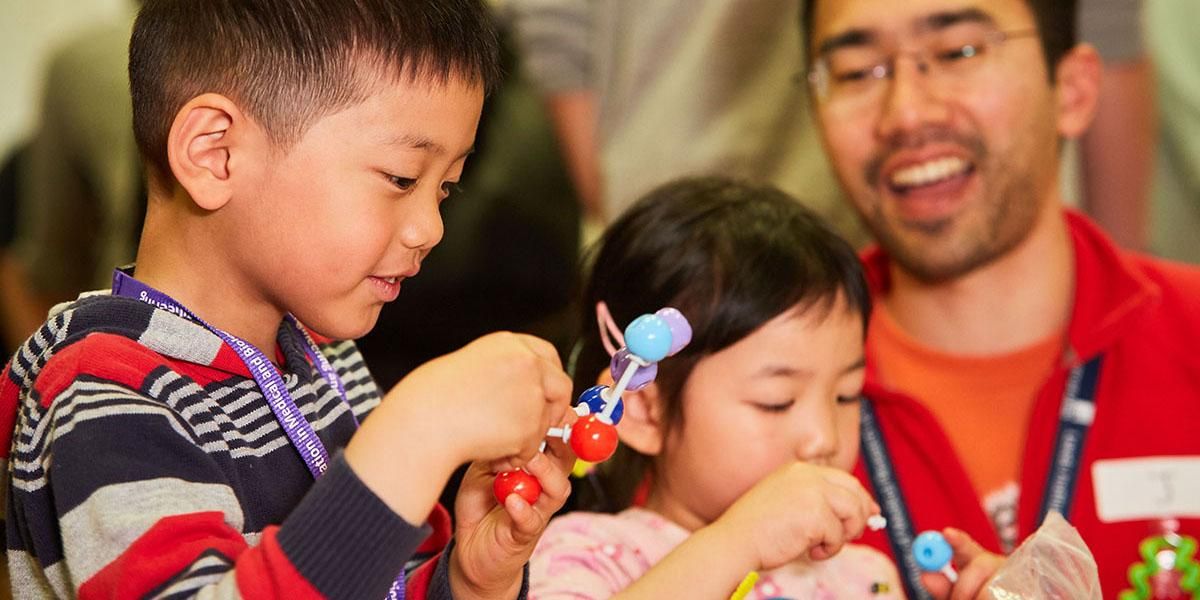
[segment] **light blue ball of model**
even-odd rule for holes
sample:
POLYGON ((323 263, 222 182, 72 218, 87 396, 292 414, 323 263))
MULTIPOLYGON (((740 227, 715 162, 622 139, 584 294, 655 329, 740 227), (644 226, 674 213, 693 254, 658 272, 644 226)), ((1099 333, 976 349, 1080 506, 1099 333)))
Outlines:
POLYGON ((657 362, 666 357, 672 346, 672 335, 668 323, 658 316, 651 314, 645 314, 635 319, 625 330, 624 335, 626 346, 631 353, 648 362, 657 362))

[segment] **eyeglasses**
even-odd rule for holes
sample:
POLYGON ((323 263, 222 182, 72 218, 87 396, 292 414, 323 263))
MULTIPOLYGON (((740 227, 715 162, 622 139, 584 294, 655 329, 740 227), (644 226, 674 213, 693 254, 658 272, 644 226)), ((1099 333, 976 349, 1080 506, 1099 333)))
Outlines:
POLYGON ((918 70, 932 86, 945 90, 973 81, 987 70, 989 59, 1008 40, 1038 36, 1035 28, 1006 31, 1000 31, 981 25, 970 24, 954 26, 924 37, 919 48, 903 52, 893 51, 874 45, 839 47, 824 53, 815 60, 808 73, 807 78, 818 100, 829 105, 854 105, 879 101, 887 87, 885 80, 893 79, 899 57, 910 56, 914 59, 918 70))

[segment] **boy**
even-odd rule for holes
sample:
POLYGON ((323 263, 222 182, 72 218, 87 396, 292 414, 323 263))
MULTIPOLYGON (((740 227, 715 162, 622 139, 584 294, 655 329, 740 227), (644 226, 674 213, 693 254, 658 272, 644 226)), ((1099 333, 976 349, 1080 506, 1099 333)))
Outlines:
POLYGON ((90 295, 57 311, 14 358, 0 379, 2 413, 15 419, 5 510, 9 563, 16 597, 218 596, 379 598, 404 594, 403 566, 432 528, 434 545, 448 541, 447 516, 434 503, 453 468, 466 461, 491 461, 496 468, 522 465, 542 482, 544 496, 532 507, 513 495, 499 508, 491 498, 489 464, 473 464, 457 500, 457 540, 407 579, 407 596, 514 598, 524 593, 524 565, 548 518, 566 500, 565 449, 536 452, 547 426, 567 413, 570 383, 549 343, 512 333, 488 336, 413 372, 382 399, 353 344, 328 340, 361 337, 442 235, 439 208, 470 150, 484 96, 498 78, 496 42, 483 7, 473 0, 255 0, 200 2, 150 0, 139 15, 129 49, 136 140, 149 168, 150 201, 136 269, 116 272, 112 293, 90 295))

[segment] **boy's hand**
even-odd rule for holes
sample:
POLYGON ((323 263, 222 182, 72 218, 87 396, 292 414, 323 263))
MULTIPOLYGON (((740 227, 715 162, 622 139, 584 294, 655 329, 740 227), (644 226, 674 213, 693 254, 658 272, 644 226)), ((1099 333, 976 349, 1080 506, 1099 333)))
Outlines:
POLYGON ((450 559, 451 588, 456 599, 485 598, 515 598, 520 590, 524 567, 553 514, 563 506, 571 490, 567 475, 576 457, 559 441, 548 444, 546 453, 538 453, 522 467, 537 479, 542 487, 542 494, 532 507, 516 494, 510 494, 503 506, 497 504, 492 489, 495 471, 482 463, 473 463, 464 477, 456 502, 456 544, 450 559))
POLYGON ((822 560, 837 554, 843 544, 860 536, 870 515, 879 514, 879 507, 853 475, 837 469, 796 462, 784 466, 756 484, 730 507, 713 525, 722 528, 727 528, 752 547, 746 548, 756 559, 759 569, 770 569, 786 564, 806 555, 813 560, 822 560))
POLYGON ((966 533, 953 528, 945 528, 942 533, 954 552, 952 561, 958 572, 958 581, 952 585, 942 573, 924 573, 921 577, 922 583, 930 594, 939 600, 990 600, 991 596, 986 590, 986 584, 1006 562, 1004 557, 985 550, 966 533))
POLYGON ((480 338, 458 351, 427 364, 429 381, 425 381, 435 401, 444 406, 449 428, 464 445, 462 461, 509 459, 530 460, 536 453, 549 428, 560 424, 570 410, 572 381, 564 371, 556 350, 549 342, 529 335, 509 333, 496 333, 480 338))
POLYGON ((571 380, 562 369, 556 350, 546 341, 524 334, 496 333, 481 338, 459 350, 426 363, 408 375, 392 389, 355 434, 345 451, 346 460, 366 485, 409 523, 421 523, 430 510, 454 469, 463 463, 481 460, 525 461, 533 458, 551 425, 559 425, 570 412, 571 380))

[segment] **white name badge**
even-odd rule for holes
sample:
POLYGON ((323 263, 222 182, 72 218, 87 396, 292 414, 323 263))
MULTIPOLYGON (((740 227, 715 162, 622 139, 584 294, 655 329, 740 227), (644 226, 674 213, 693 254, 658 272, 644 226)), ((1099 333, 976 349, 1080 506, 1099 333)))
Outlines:
POLYGON ((1146 457, 1123 459, 1099 460, 1091 465, 1098 518, 1104 523, 1166 518, 1200 518, 1200 456, 1179 456, 1175 457, 1146 457))

